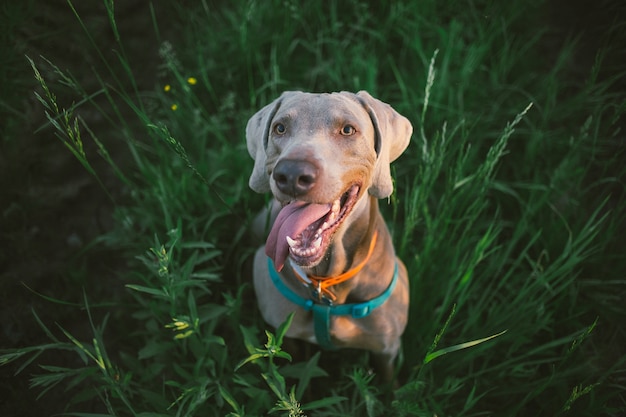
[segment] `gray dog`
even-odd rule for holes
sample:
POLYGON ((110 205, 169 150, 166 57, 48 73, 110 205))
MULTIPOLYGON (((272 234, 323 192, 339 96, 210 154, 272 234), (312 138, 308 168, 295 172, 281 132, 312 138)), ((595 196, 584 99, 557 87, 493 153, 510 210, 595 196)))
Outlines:
POLYGON ((294 311, 295 316, 286 336, 316 343, 326 349, 350 347, 371 350, 375 370, 385 382, 393 379, 393 364, 400 347, 400 338, 406 326, 409 302, 409 285, 405 266, 396 256, 388 229, 379 211, 378 199, 389 197, 394 189, 389 166, 408 146, 412 132, 411 123, 388 105, 362 91, 356 94, 345 92, 326 94, 286 92, 249 119, 246 131, 248 150, 255 162, 248 185, 258 193, 271 192, 274 198, 269 212, 258 217, 256 228, 262 230, 268 218, 271 228, 265 245, 257 251, 254 262, 254 285, 261 313, 266 322, 277 328, 294 311))

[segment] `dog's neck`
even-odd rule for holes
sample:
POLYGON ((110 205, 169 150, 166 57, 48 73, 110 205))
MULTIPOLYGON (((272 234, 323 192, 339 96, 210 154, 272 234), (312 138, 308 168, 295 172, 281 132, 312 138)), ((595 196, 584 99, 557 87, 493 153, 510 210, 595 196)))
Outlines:
POLYGON ((389 265, 383 270, 390 269, 389 277, 382 277, 378 282, 364 282, 359 279, 359 274, 333 287, 337 303, 365 301, 379 294, 389 283, 391 279, 395 258, 388 259, 389 249, 393 253, 391 241, 388 230, 379 212, 377 198, 370 196, 364 196, 352 214, 354 220, 348 223, 336 233, 325 257, 319 264, 311 268, 301 268, 308 276, 329 277, 335 277, 341 275, 365 262, 362 268, 366 271, 374 262, 378 265, 382 262, 389 265), (370 245, 375 234, 377 236, 375 244, 370 254, 370 245))

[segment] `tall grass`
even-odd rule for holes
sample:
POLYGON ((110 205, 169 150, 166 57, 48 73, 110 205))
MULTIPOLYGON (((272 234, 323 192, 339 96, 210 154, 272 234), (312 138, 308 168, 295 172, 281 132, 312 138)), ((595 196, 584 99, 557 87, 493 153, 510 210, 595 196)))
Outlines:
POLYGON ((101 90, 85 92, 70 74, 39 58, 31 61, 41 88, 38 94, 57 136, 96 178, 82 141, 91 140, 123 184, 125 197, 116 203, 116 226, 96 243, 122 249, 131 263, 121 273, 130 297, 110 307, 86 293, 83 307, 93 335, 84 340, 34 314, 51 343, 3 352, 0 364, 20 360, 19 372, 36 362, 40 354, 53 349, 75 352, 84 364, 77 368, 39 364, 43 372, 31 380, 44 393, 58 385, 75 390, 68 402, 68 415, 250 415, 279 414, 333 416, 621 415, 626 409, 623 382, 625 364, 623 324, 626 312, 618 297, 624 293, 625 262, 618 249, 626 205, 623 196, 624 168, 616 155, 624 98, 611 93, 612 78, 599 81, 600 62, 590 69, 586 84, 567 79, 574 43, 565 47, 546 68, 541 53, 542 28, 535 23, 542 2, 459 2, 453 6, 432 1, 371 4, 359 2, 240 1, 218 7, 208 2, 177 10, 182 39, 175 43, 161 39, 161 81, 152 91, 141 91, 116 24, 113 1, 104 2, 118 46, 117 62, 105 58, 95 37, 70 4, 102 62, 101 90), (267 197, 255 195, 246 187, 251 165, 244 143, 245 120, 256 110, 290 88, 319 91, 367 89, 409 117, 416 128, 411 146, 394 166, 396 193, 383 206, 398 252, 407 265, 411 279, 411 310, 400 362, 400 387, 389 396, 373 381, 364 364, 365 352, 356 359, 352 352, 314 354, 306 362, 288 364, 289 354, 281 349, 285 328, 268 331, 256 312, 247 265, 255 248, 246 233, 249 220, 267 197), (95 108, 117 128, 132 158, 119 165, 107 151, 107 144, 75 112, 84 107, 95 108), (75 90, 77 104, 64 109, 38 68, 44 64, 75 90), (101 406, 80 412, 95 399, 101 406), (106 310, 117 310, 113 321, 106 310), (110 334, 119 335, 110 347, 110 334))

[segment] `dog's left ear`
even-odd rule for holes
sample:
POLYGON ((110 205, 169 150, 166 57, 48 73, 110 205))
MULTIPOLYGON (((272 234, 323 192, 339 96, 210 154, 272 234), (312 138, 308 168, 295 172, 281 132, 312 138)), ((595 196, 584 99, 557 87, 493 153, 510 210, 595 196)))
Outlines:
POLYGON ((387 198, 393 193, 393 185, 390 168, 390 163, 397 159, 407 147, 410 141, 413 129, 411 124, 408 119, 396 112, 390 105, 372 97, 367 91, 360 91, 356 95, 369 114, 375 130, 375 147, 377 154, 377 160, 374 172, 373 181, 369 191, 370 194, 378 198, 387 198))

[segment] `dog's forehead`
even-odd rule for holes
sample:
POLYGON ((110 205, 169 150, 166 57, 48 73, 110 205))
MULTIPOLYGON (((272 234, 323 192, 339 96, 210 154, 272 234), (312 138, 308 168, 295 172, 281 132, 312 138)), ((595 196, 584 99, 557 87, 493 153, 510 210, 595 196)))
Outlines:
POLYGON ((364 108, 357 99, 350 94, 344 93, 319 94, 309 93, 301 93, 292 96, 283 101, 278 112, 276 113, 275 118, 286 118, 292 120, 326 123, 325 124, 336 121, 342 121, 359 120, 364 121, 369 120, 369 116, 364 108))

